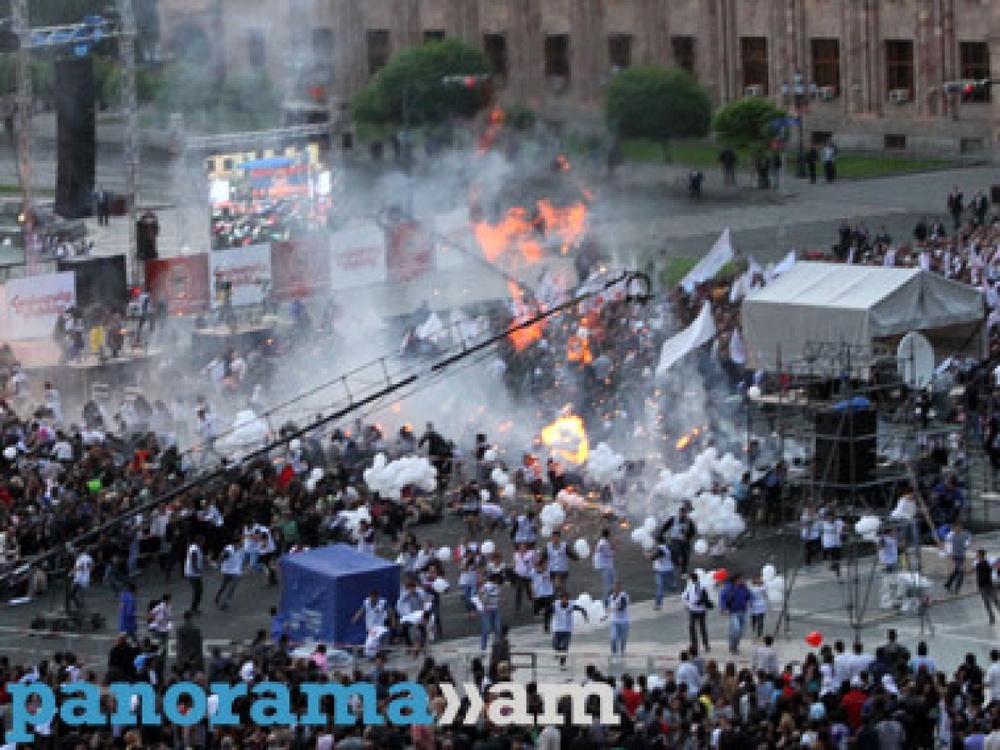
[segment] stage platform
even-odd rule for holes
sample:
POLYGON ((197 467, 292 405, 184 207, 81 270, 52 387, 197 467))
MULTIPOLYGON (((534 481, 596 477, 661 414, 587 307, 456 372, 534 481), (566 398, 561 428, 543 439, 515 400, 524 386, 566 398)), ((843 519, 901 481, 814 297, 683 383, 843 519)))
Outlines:
POLYGON ((197 355, 209 357, 214 357, 222 354, 230 347, 243 351, 256 347, 262 342, 273 336, 280 322, 276 320, 250 324, 240 324, 234 327, 226 325, 218 325, 194 329, 191 334, 192 350, 197 355))

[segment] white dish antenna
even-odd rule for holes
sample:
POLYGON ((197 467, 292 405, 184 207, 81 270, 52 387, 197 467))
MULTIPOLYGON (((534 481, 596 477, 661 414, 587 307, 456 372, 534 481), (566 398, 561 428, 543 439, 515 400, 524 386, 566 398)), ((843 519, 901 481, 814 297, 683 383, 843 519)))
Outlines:
POLYGON ((900 376, 909 387, 922 388, 930 383, 934 375, 935 359, 933 346, 925 336, 918 332, 910 332, 903 337, 897 349, 897 365, 900 376))

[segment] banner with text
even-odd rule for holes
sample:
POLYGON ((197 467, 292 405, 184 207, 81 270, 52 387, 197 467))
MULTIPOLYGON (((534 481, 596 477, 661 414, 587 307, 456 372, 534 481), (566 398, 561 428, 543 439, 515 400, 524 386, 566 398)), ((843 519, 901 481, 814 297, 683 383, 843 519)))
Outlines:
POLYGON ((383 231, 375 222, 354 225, 332 234, 330 240, 330 266, 329 275, 331 288, 335 291, 380 284, 386 282, 386 269, 385 236, 383 231))
POLYGON ((300 299, 327 292, 330 287, 330 254, 327 250, 325 238, 317 237, 307 237, 290 242, 272 243, 271 254, 274 296, 279 300, 300 299))
POLYGON ((261 304, 272 281, 271 248, 269 244, 257 244, 209 253, 209 278, 211 286, 211 307, 216 310, 222 305, 226 294, 231 295, 231 306, 238 307, 261 304), (226 284, 231 285, 226 292, 226 284))
POLYGON ((7 337, 13 340, 19 340, 45 337, 53 334, 57 320, 66 309, 75 305, 75 274, 67 272, 34 276, 9 280, 5 286, 6 312, 5 328, 7 337))

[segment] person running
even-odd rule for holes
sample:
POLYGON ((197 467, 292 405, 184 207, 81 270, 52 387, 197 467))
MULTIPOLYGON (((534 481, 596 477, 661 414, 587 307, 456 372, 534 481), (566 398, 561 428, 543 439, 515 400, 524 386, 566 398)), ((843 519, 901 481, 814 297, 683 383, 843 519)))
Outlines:
POLYGON ((222 609, 226 610, 236 590, 243 571, 243 557, 242 550, 233 544, 227 544, 223 549, 219 565, 223 578, 220 586, 214 598, 214 603, 222 609))
POLYGON ((496 575, 489 575, 480 588, 479 593, 481 624, 481 651, 487 651, 489 643, 489 636, 491 631, 497 638, 501 631, 500 604, 500 584, 502 579, 496 575))
POLYGON ((533 614, 537 616, 540 612, 543 616, 543 629, 546 634, 550 632, 550 623, 552 615, 554 594, 554 587, 546 556, 542 555, 536 562, 532 580, 533 606, 533 614))
POLYGON ((536 553, 526 542, 518 543, 518 548, 514 553, 512 569, 513 581, 515 592, 515 610, 520 611, 523 599, 530 601, 531 597, 532 576, 535 567, 536 553))
POLYGON ((830 562, 831 569, 839 581, 841 580, 841 563, 844 525, 843 521, 835 516, 832 512, 828 511, 823 517, 820 523, 821 531, 821 537, 824 559, 830 562))
POLYGON ((623 589, 620 581, 616 581, 609 599, 609 606, 611 633, 611 652, 613 656, 620 656, 624 658, 627 644, 630 625, 630 597, 623 589))
POLYGON ((199 538, 189 545, 184 565, 184 575, 191 588, 192 594, 191 606, 188 611, 196 615, 200 613, 199 609, 203 593, 204 557, 201 546, 203 539, 199 538))
POLYGON ((137 638, 137 631, 138 627, 137 616, 137 603, 136 594, 137 588, 135 582, 128 582, 119 595, 119 632, 124 633, 134 642, 137 638))
POLYGON ((682 595, 682 599, 688 611, 688 621, 689 637, 692 650, 697 650, 698 640, 698 634, 700 633, 705 652, 711 651, 707 633, 706 614, 710 602, 707 590, 700 584, 696 573, 690 573, 689 581, 682 595))
POLYGON ((566 655, 569 649, 573 631, 573 618, 574 612, 580 612, 585 620, 589 622, 588 612, 575 600, 571 601, 567 592, 563 589, 558 599, 551 607, 552 619, 551 627, 553 649, 556 653, 561 669, 566 669, 566 655))
POLYGON ((954 594, 959 594, 963 583, 966 563, 966 557, 971 538, 971 534, 963 528, 962 522, 955 522, 946 538, 946 546, 954 567, 944 585, 945 589, 954 594))

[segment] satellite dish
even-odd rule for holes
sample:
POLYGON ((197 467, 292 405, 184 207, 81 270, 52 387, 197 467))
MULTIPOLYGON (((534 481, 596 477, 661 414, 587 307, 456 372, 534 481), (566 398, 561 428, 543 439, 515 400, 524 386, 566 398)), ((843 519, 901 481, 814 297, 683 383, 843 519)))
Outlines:
POLYGON ((933 347, 927 338, 919 332, 910 332, 903 337, 897 349, 897 365, 900 376, 908 386, 918 388, 928 385, 934 376, 935 357, 933 347))

